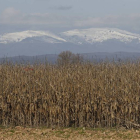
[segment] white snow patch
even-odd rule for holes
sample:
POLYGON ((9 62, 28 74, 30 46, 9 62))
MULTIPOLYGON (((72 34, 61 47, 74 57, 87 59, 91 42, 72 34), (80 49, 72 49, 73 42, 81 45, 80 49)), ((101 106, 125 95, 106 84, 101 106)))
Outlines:
MULTIPOLYGON (((50 37, 59 41, 66 42, 66 40, 55 35, 49 32, 39 31, 35 31, 29 30, 27 31, 20 32, 10 33, 5 34, 1 36, 0 37, 0 43, 4 43, 5 44, 13 42, 20 42, 25 39, 28 38, 37 37, 46 36, 50 37)), ((52 43, 53 43, 52 39, 51 41, 48 41, 52 43)))
POLYGON ((72 30, 65 32, 62 33, 63 36, 69 37, 69 41, 71 36, 77 36, 89 43, 100 42, 101 42, 111 39, 117 39, 121 41, 122 42, 130 42, 134 39, 138 39, 140 43, 140 35, 138 34, 131 33, 126 31, 114 28, 92 28, 88 29, 84 29, 78 30, 79 29, 72 30))

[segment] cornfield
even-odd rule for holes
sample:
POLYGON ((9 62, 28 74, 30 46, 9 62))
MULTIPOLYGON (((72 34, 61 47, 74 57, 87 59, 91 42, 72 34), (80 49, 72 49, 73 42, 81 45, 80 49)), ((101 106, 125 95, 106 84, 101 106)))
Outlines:
POLYGON ((128 128, 139 127, 140 121, 140 63, 131 63, 129 62, 116 64, 118 63, 101 62, 103 63, 82 63, 63 65, 56 65, 49 64, 43 65, 39 64, 29 65, 11 64, 5 63, 0 66, 0 125, 8 126, 9 125, 32 126, 32 127, 36 126, 57 127, 115 127, 124 126, 128 128))

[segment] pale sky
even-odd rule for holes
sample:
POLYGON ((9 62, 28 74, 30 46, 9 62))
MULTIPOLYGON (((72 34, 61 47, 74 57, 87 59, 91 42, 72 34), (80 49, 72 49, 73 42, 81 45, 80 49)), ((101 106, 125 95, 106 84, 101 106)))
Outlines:
POLYGON ((140 33, 140 0, 0 0, 0 30, 4 29, 4 28, 8 29, 13 28, 14 25, 15 27, 15 31, 18 27, 22 28, 23 27, 37 29, 44 27, 45 28, 52 28, 50 29, 57 28, 77 28, 100 27, 109 27, 126 29, 131 31, 140 33))

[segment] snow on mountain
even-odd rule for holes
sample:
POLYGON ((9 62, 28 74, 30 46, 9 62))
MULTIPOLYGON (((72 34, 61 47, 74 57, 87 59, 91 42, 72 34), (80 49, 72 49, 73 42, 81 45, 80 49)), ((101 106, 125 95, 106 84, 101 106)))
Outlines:
POLYGON ((56 35, 52 33, 43 31, 34 31, 30 30, 19 32, 10 33, 6 33, 2 35, 0 35, 0 57, 15 56, 22 56, 20 55, 32 56, 41 55, 45 53, 50 54, 55 54, 68 50, 75 53, 80 53, 101 52, 140 52, 140 35, 138 34, 131 33, 126 31, 113 28, 92 28, 88 29, 77 29, 63 32, 56 35))
POLYGON ((11 43, 21 42, 32 43, 41 43, 39 42, 48 43, 52 43, 50 44, 59 43, 64 43, 64 42, 77 44, 81 45, 83 44, 87 44, 92 45, 90 44, 98 43, 106 41, 113 39, 115 39, 120 42, 126 43, 130 43, 134 41, 135 41, 138 43, 140 43, 140 35, 138 34, 130 33, 130 32, 114 28, 91 28, 87 29, 77 29, 68 31, 61 33, 58 35, 54 35, 53 33, 42 31, 34 31, 30 30, 19 32, 12 33, 8 33, 3 35, 0 35, 0 43, 6 44, 11 43))
POLYGON ((12 33, 8 33, 0 36, 0 43, 4 43, 4 44, 16 42, 20 42, 24 40, 24 39, 31 38, 29 39, 36 37, 38 37, 38 39, 41 38, 44 42, 53 43, 66 42, 66 40, 55 35, 49 32, 40 31, 36 31, 28 30, 29 31, 18 32, 12 33))
POLYGON ((133 41, 134 40, 138 40, 139 44, 140 42, 140 35, 138 34, 131 33, 126 31, 114 28, 92 28, 88 29, 80 29, 82 30, 77 29, 68 31, 61 33, 61 36, 67 40, 67 41, 72 42, 78 44, 88 43, 93 44, 93 43, 106 41, 112 39, 116 39, 120 41, 125 43, 129 43, 133 41))

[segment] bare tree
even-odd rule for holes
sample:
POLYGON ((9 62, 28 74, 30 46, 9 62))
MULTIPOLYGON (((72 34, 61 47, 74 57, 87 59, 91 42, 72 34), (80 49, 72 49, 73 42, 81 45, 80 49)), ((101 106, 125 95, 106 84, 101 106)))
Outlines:
POLYGON ((66 65, 71 64, 80 63, 84 60, 83 59, 79 54, 75 54, 69 51, 65 51, 61 52, 58 56, 57 63, 60 65, 66 65))

